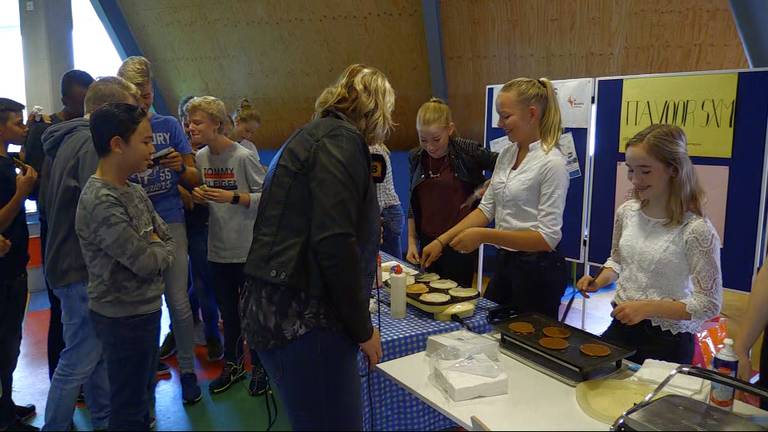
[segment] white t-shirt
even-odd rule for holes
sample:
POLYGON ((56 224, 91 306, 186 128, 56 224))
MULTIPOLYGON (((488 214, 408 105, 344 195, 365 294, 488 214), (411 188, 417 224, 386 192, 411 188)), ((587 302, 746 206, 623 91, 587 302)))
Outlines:
POLYGON ((248 150, 254 153, 258 156, 258 150, 254 143, 246 139, 242 139, 239 143, 240 145, 244 147, 248 150))

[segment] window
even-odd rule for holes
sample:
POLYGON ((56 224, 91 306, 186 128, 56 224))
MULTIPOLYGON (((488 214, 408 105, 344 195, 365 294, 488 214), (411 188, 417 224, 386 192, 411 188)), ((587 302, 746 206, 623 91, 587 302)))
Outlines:
POLYGON ((0 0, 0 46, 7 50, 4 56, 2 68, 2 80, 0 80, 0 97, 10 98, 26 105, 24 65, 20 27, 19 2, 16 0, 0 0))
MULTIPOLYGON (((100 19, 93 8, 90 0, 72 0, 74 64, 76 69, 84 70, 96 78, 103 76, 109 76, 116 75, 122 61, 100 19)), ((0 0, 14 3, 16 0, 0 0)))
MULTIPOLYGON (((2 80, 0 80, 0 97, 9 98, 26 105, 25 78, 23 52, 20 25, 19 2, 15 0, 0 0, 0 44, 6 51, 2 68, 2 80)), ((36 202, 27 200, 25 204, 26 213, 33 213, 37 211, 36 202)), ((8 149, 10 153, 18 153, 22 148, 17 145, 10 145, 8 149)))

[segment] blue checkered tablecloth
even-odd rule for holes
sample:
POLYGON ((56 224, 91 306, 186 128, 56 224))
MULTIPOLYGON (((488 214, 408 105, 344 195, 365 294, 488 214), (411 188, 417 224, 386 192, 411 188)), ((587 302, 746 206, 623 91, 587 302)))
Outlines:
MULTIPOLYGON (((427 405, 385 376, 380 372, 368 373, 365 358, 361 355, 358 360, 362 383, 364 426, 366 430, 439 430, 456 427, 455 423, 427 405)), ((456 331, 462 328, 460 324, 453 322, 440 322, 435 320, 432 314, 427 313, 408 305, 406 318, 402 319, 394 319, 390 317, 389 296, 387 290, 379 290, 378 294, 380 314, 372 314, 373 324, 380 329, 384 354, 383 361, 389 361, 425 350, 427 338, 431 335, 456 331)), ((487 311, 496 304, 484 299, 479 299, 475 314, 464 321, 470 330, 479 333, 487 333, 492 329, 487 320, 487 311)), ((394 259, 382 254, 382 261, 390 261, 394 259)))

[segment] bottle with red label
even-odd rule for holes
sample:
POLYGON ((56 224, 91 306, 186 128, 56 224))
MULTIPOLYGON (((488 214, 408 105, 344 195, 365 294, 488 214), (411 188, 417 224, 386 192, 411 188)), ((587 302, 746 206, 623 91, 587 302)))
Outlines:
MULTIPOLYGON (((737 376, 738 366, 738 359, 733 348, 734 340, 726 337, 723 348, 717 354, 713 360, 712 369, 723 374, 733 377, 737 376)), ((712 382, 709 400, 710 404, 732 412, 735 393, 735 388, 725 385, 719 384, 712 382)))

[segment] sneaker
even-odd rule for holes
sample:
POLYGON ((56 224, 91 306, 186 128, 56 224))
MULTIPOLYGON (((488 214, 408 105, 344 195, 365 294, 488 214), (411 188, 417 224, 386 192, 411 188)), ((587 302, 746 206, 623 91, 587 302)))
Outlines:
POLYGON ((159 351, 159 357, 162 361, 176 354, 177 351, 175 338, 172 331, 169 331, 166 335, 162 344, 159 351))
POLYGON ((218 337, 211 337, 207 339, 208 361, 217 361, 222 359, 224 355, 224 349, 222 343, 218 337))
POLYGON ((243 379, 244 377, 245 371, 242 364, 236 364, 231 362, 227 362, 224 367, 220 376, 210 383, 209 387, 209 391, 214 394, 223 392, 230 388, 233 384, 243 379))
POLYGON ((25 422, 30 419, 36 415, 36 409, 35 405, 30 404, 21 406, 16 404, 14 408, 16 419, 20 422, 25 422))
POLYGON ((180 380, 181 382, 183 403, 186 405, 190 405, 199 402, 202 398, 201 390, 198 384, 196 374, 194 373, 183 373, 180 380))
POLYGON ((205 331, 204 324, 199 321, 194 323, 194 339, 195 345, 202 346, 207 346, 207 341, 205 335, 205 331))
POLYGON ((156 376, 161 377, 166 376, 170 376, 171 374, 170 367, 166 364, 162 362, 158 362, 158 368, 157 366, 156 376))
POLYGON ((252 371, 251 378, 249 385, 248 391, 251 396, 256 397, 260 396, 266 393, 269 387, 269 383, 268 376, 263 368, 254 367, 252 371))
POLYGON ((16 422, 11 424, 7 429, 9 431, 39 431, 40 429, 36 427, 22 422, 17 420, 16 422))

